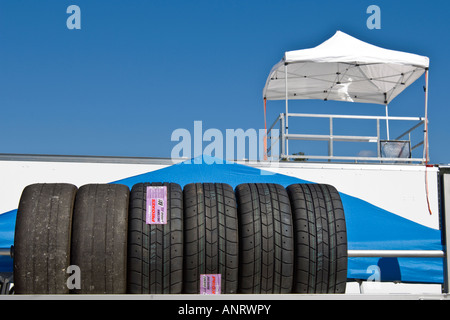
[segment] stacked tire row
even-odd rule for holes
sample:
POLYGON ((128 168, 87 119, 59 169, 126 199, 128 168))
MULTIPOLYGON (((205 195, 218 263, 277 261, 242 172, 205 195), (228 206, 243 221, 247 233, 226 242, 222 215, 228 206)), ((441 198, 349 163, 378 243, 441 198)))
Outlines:
POLYGON ((249 183, 238 185, 234 191, 230 185, 222 183, 191 183, 182 188, 177 183, 138 183, 131 188, 118 184, 89 184, 78 188, 69 184, 36 184, 25 187, 20 200, 17 216, 14 245, 14 292, 21 294, 125 294, 200 294, 201 275, 220 275, 220 294, 320 293, 344 293, 347 273, 347 242, 344 212, 339 194, 333 186, 318 184, 295 184, 285 188, 278 184, 264 183, 249 183), (148 187, 165 186, 167 191, 167 224, 147 224, 146 219, 148 187), (81 276, 77 278, 71 276, 73 270, 79 270, 81 276))

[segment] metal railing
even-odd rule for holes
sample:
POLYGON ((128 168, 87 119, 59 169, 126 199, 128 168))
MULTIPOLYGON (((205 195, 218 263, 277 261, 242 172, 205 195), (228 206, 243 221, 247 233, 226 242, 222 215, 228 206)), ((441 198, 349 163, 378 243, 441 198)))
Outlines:
POLYGON ((445 258, 445 252, 441 250, 348 250, 348 257, 359 257, 357 258, 366 257, 380 257, 403 258, 407 257, 412 258, 445 258))
MULTIPOLYGON (((273 148, 279 142, 279 159, 291 159, 341 161, 369 162, 373 161, 380 162, 392 162, 425 163, 425 152, 421 158, 387 157, 382 156, 380 144, 382 140, 380 126, 380 121, 385 121, 388 131, 388 121, 403 121, 416 122, 413 126, 398 136, 393 141, 400 140, 406 136, 409 143, 411 143, 411 134, 421 126, 425 124, 425 117, 404 117, 382 116, 345 115, 323 114, 288 113, 288 117, 307 118, 325 118, 329 119, 329 134, 321 134, 287 133, 286 120, 286 113, 281 113, 269 128, 267 132, 267 138, 272 140, 266 152, 268 156, 273 155, 273 148), (335 119, 371 120, 376 122, 376 135, 371 136, 343 135, 339 135, 334 133, 333 127, 335 119), (363 156, 338 156, 334 155, 334 142, 364 142, 377 144, 377 156, 361 157, 363 156), (323 141, 328 141, 328 155, 297 155, 289 154, 288 140, 323 141), (280 125, 279 135, 272 136, 272 131, 278 122, 280 125)), ((424 144, 424 140, 415 143, 410 149, 411 152, 424 144)), ((387 134, 387 140, 389 141, 389 130, 387 134)))
POLYGON ((0 256, 10 256, 12 259, 13 255, 13 248, 12 246, 9 248, 0 248, 0 256))
MULTIPOLYGON (((441 250, 347 250, 348 257, 403 257, 440 258, 445 258, 445 252, 441 250)), ((8 256, 13 258, 13 247, 9 248, 0 248, 0 256, 8 256)))

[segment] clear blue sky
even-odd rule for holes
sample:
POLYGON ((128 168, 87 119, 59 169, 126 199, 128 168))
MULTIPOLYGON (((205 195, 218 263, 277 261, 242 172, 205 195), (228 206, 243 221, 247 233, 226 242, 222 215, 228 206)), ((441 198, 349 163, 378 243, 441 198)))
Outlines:
MULTIPOLYGON (((192 131, 194 120, 203 120, 203 128, 234 129, 263 128, 262 91, 269 71, 282 57, 285 51, 314 47, 340 30, 364 41, 386 48, 430 56, 430 153, 432 163, 450 163, 450 140, 448 91, 449 60, 450 1, 376 1, 348 0, 297 1, 239 0, 154 1, 46 0, 0 0, 0 153, 20 153, 168 157, 176 143, 169 140, 174 129, 185 128, 192 131), (367 7, 376 3, 381 9, 381 30, 370 30, 366 27, 367 7), (67 7, 73 3, 81 8, 81 30, 67 30, 67 7)), ((423 77, 394 100, 390 109, 392 115, 423 116, 423 77)), ((302 101, 297 110, 310 113, 308 106, 317 106, 319 112, 329 112, 332 107, 349 114, 360 112, 383 115, 384 110, 378 106, 331 103, 322 109, 322 104, 302 101)), ((269 122, 284 109, 278 103, 269 104, 269 122)))

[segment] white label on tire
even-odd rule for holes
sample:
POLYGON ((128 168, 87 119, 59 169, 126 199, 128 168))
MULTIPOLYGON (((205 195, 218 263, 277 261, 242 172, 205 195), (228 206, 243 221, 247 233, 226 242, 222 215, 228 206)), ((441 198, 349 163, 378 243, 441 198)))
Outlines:
POLYGON ((146 209, 146 224, 167 224, 167 186, 147 186, 147 194, 146 198, 147 202, 146 209))

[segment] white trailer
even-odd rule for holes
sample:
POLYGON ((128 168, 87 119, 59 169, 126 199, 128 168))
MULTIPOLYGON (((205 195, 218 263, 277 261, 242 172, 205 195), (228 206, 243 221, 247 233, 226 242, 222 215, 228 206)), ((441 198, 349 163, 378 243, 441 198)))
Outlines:
POLYGON ((294 162, 278 163, 238 161, 234 164, 187 164, 181 160, 140 158, 61 156, 27 155, 4 155, 0 155, 0 171, 3 178, 0 186, 3 195, 0 210, 1 241, 4 251, 2 272, 11 272, 12 260, 8 257, 13 238, 14 225, 3 223, 2 216, 15 214, 22 191, 28 185, 36 183, 70 183, 79 187, 91 183, 123 183, 130 186, 137 182, 155 181, 164 176, 169 181, 177 181, 182 187, 189 182, 225 181, 235 187, 240 181, 236 177, 236 170, 244 181, 277 181, 286 186, 297 180, 308 183, 323 183, 335 186, 340 193, 345 211, 347 224, 349 268, 348 273, 347 294, 354 295, 386 294, 391 293, 433 297, 446 297, 447 284, 445 244, 445 199, 449 197, 447 168, 435 166, 427 168, 423 166, 374 164, 341 164, 294 162), (425 186, 425 174, 428 174, 428 195, 425 186), (183 177, 177 176, 181 169, 187 174, 183 177))

